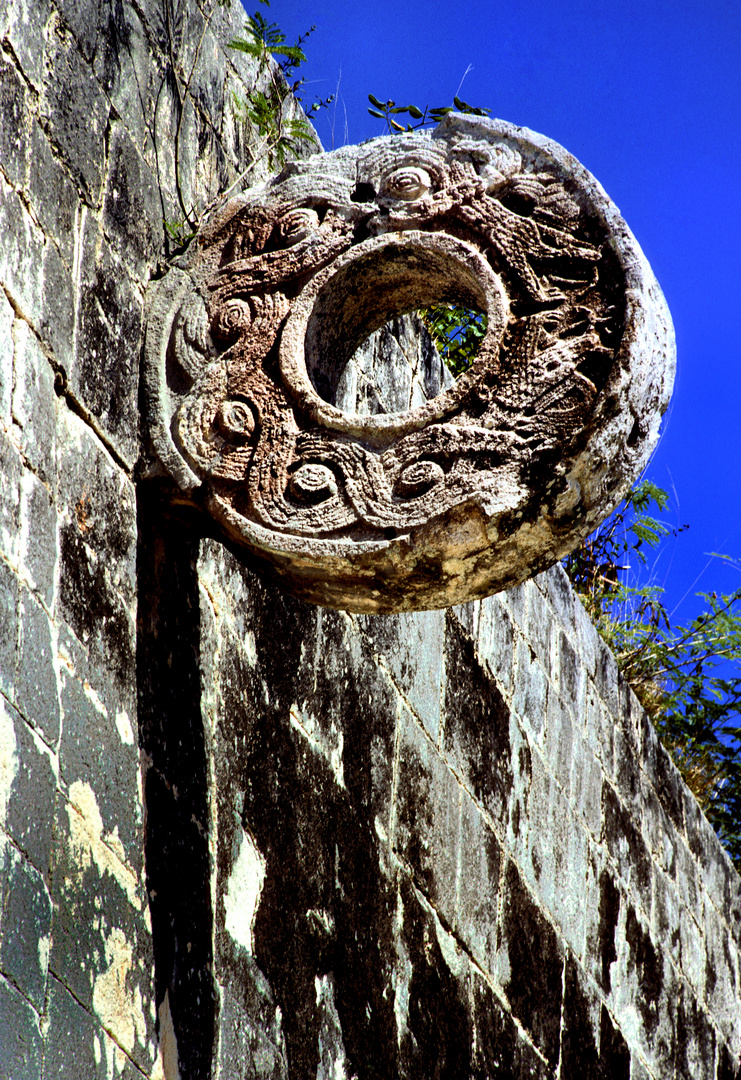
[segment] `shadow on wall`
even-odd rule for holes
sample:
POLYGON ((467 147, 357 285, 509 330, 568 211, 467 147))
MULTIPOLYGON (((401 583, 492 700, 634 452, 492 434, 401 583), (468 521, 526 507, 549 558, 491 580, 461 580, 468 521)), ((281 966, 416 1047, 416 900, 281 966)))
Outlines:
MULTIPOLYGON (((216 542, 205 547, 217 555, 222 581, 249 592, 249 635, 231 621, 239 607, 239 596, 215 634, 199 610, 199 537, 187 522, 173 518, 152 488, 142 483, 139 494, 139 710, 145 781, 147 882, 152 915, 157 1005, 161 1016, 166 993, 177 1045, 180 1080, 243 1080, 255 1076, 299 1080, 334 1075, 340 1063, 347 1077, 484 1077, 495 1074, 497 1061, 510 1062, 514 1076, 548 1077, 549 1071, 465 955, 450 963, 454 940, 427 865, 432 854, 423 849, 436 829, 429 801, 439 778, 413 723, 403 727, 398 692, 378 664, 371 641, 340 614, 296 601, 241 569, 216 542), (262 861, 262 886, 247 949, 234 928, 233 873, 247 837, 262 861), (209 874, 209 794, 217 803, 215 910, 209 874), (402 849, 392 855, 389 845, 394 784, 402 849), (216 678, 209 747, 208 678, 216 678), (243 643, 256 634, 259 665, 243 643), (401 739, 404 777, 393 777, 401 739), (335 741, 340 753, 320 752, 335 741)), ((545 967, 557 981, 542 1011, 553 1057, 557 1057, 562 958, 559 948, 545 967)), ((498 850, 486 852, 491 894, 495 906, 502 862, 498 850)), ((370 620, 380 635, 398 635, 397 616, 370 620)), ((444 848, 457 849, 457 817, 444 848)))
POLYGON ((137 668, 140 742, 144 777, 145 853, 155 964, 155 991, 161 1030, 166 993, 177 1041, 181 1080, 210 1077, 215 1027, 211 932, 212 924, 209 869, 207 768, 200 700, 200 619, 197 578, 198 536, 182 521, 172 517, 149 486, 139 485, 137 570, 138 580, 137 668))

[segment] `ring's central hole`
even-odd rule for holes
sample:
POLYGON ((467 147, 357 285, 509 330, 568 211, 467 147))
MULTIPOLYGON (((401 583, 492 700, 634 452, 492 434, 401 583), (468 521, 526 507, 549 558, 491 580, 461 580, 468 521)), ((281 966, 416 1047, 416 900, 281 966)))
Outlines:
POLYGON ((374 415, 406 412, 430 400, 453 385, 455 378, 470 366, 487 329, 483 288, 471 270, 442 251, 390 243, 353 261, 335 275, 317 299, 307 329, 305 351, 307 372, 318 395, 347 414, 374 415))

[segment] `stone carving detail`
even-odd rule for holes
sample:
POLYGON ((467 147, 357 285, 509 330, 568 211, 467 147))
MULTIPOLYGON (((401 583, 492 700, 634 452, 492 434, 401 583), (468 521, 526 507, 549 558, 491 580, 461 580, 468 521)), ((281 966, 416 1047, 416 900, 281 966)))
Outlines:
POLYGON ((661 292, 632 235, 598 184, 565 150, 538 135, 500 122, 450 115, 433 133, 390 136, 290 165, 276 180, 233 199, 199 234, 186 255, 153 287, 148 324, 145 372, 149 425, 156 454, 181 489, 218 519, 225 533, 281 575, 287 588, 312 601, 353 610, 382 611, 445 606, 511 586, 561 558, 609 512, 647 461, 670 393, 675 362, 671 323, 661 292), (393 318, 443 299, 461 302, 486 314, 487 332, 472 367, 438 394, 404 412, 360 416, 336 406, 346 364, 366 337, 393 318))

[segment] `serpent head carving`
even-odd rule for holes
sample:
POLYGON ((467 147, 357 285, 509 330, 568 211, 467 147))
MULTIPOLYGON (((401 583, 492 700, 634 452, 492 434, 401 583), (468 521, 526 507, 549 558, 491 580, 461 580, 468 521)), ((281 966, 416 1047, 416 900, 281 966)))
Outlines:
POLYGON ((534 133, 502 123, 451 114, 430 134, 393 135, 293 164, 272 180, 235 198, 202 228, 187 253, 151 290, 144 365, 148 422, 156 455, 179 487, 216 518, 225 535, 278 575, 289 590, 320 604, 367 612, 443 607, 514 585, 564 556, 608 514, 648 461, 670 393, 674 370, 673 330, 663 296, 635 240, 598 183, 564 149, 534 133), (486 331, 474 363, 455 380, 444 371, 434 392, 398 410, 365 411, 346 401, 347 372, 362 341, 394 318, 444 300, 463 304, 486 315, 486 331))

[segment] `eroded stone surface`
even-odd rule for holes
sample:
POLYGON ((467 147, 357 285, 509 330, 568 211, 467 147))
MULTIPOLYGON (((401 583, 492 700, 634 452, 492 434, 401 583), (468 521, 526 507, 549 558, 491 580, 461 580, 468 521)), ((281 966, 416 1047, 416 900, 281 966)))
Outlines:
POLYGON ((633 237, 595 180, 555 143, 501 122, 450 115, 433 133, 382 138, 289 166, 278 178, 233 200, 199 235, 189 254, 158 283, 150 300, 146 377, 150 426, 156 453, 182 489, 200 496, 228 535, 278 571, 289 589, 314 602, 363 612, 442 607, 515 584, 559 558, 609 512, 648 459, 670 391, 674 365, 673 334, 663 297, 633 237), (473 365, 456 380, 427 378, 426 387, 386 386, 378 365, 350 361, 366 336, 400 315, 440 301, 460 302, 487 315, 487 331, 473 365))

